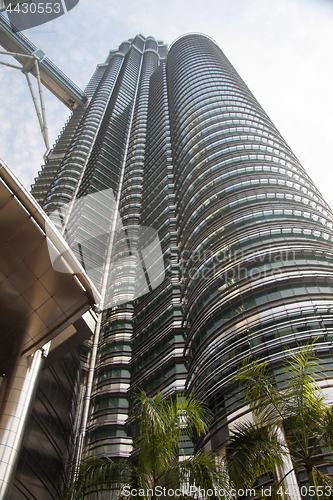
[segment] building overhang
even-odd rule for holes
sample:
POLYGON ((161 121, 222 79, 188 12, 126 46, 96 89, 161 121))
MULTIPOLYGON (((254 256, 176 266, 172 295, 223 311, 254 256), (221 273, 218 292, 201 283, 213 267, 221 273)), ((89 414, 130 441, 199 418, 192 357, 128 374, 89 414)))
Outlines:
POLYGON ((59 336, 54 342, 56 350, 61 355, 66 345, 69 349, 91 335, 92 322, 88 319, 83 326, 81 317, 99 301, 99 294, 60 234, 55 228, 39 205, 0 158, 0 346, 0 368, 4 374, 10 359, 19 352, 23 355, 29 355, 49 341, 59 336), (60 254, 66 272, 60 272, 53 269, 49 254, 47 228, 51 228, 53 250, 60 254))

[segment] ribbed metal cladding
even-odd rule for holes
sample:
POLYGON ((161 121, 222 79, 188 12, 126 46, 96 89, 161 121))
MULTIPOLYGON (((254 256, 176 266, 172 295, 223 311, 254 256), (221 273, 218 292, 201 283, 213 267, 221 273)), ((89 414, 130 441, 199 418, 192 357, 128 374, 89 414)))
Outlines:
MULTIPOLYGON (((90 448, 95 453, 106 453, 116 456, 127 456, 131 450, 131 442, 128 438, 126 443, 126 431, 124 427, 128 413, 129 401, 127 392, 129 388, 130 376, 130 368, 129 364, 131 353, 133 321, 133 303, 112 308, 104 314, 102 334, 96 369, 96 384, 93 392, 90 434, 90 448)), ((128 93, 131 88, 134 95, 130 99, 134 106, 131 120, 127 117, 128 137, 119 206, 119 210, 124 228, 138 225, 140 221, 143 167, 148 101, 149 79, 158 64, 158 56, 156 51, 145 50, 145 40, 141 37, 136 37, 135 42, 139 52, 135 47, 128 50, 133 51, 132 57, 136 64, 128 67, 128 81, 121 80, 119 90, 128 93)), ((116 242, 114 251, 117 247, 127 243, 121 240, 116 242)), ((110 137, 115 136, 116 127, 110 128, 110 137)), ((111 280, 117 282, 117 268, 111 280)))
POLYGON ((333 333, 332 213, 288 146, 249 90, 221 51, 212 40, 200 35, 188 35, 175 42, 169 52, 167 66, 171 131, 174 165, 176 205, 183 284, 184 324, 187 330, 186 352, 189 364, 189 371, 186 385, 188 390, 202 395, 214 412, 217 419, 211 430, 208 447, 221 447, 227 434, 227 424, 246 410, 242 394, 233 380, 236 371, 244 358, 251 357, 269 360, 277 373, 286 349, 317 339, 318 352, 330 371, 333 333))
POLYGON ((124 58, 124 53, 120 50, 113 55, 109 64, 98 66, 86 90, 90 99, 85 108, 74 112, 62 132, 46 163, 36 179, 31 192, 49 214, 62 204, 70 202, 79 183, 95 141, 104 116, 118 75, 124 58))
MULTIPOLYGON (((90 99, 84 112, 75 111, 32 188, 33 193, 45 209, 50 213, 63 203, 70 203, 77 199, 112 188, 124 229, 146 223, 141 221, 144 166, 146 143, 150 78, 166 54, 166 46, 151 37, 145 38, 139 35, 132 39, 122 43, 117 50, 110 51, 105 63, 98 66, 86 89, 90 99)), ((96 454, 116 456, 128 456, 131 450, 131 439, 127 437, 126 422, 129 405, 128 391, 130 382, 130 365, 132 346, 134 308, 137 304, 132 302, 110 308, 103 313, 97 358, 94 367, 94 379, 90 400, 90 408, 86 431, 86 449, 96 454)), ((94 238, 97 243, 92 253, 85 260, 95 284, 100 287, 103 282, 103 268, 100 264, 106 257, 108 250, 108 240, 99 234, 99 226, 106 227, 109 214, 99 206, 97 200, 96 207, 92 204, 82 209, 80 204, 74 205, 69 216, 70 225, 66 237, 71 238, 77 227, 86 240, 94 238)), ((122 246, 128 244, 125 238, 115 240, 113 253, 117 253, 122 246)), ((115 265, 110 281, 116 283, 118 270, 115 265)), ((83 385, 87 383, 87 376, 83 372, 83 385)), ((125 272, 120 265, 119 273, 125 272)), ((178 303, 180 295, 178 285, 178 303)))
MULTIPOLYGON (((74 112, 34 186, 33 193, 48 212, 60 204, 110 188, 114 194, 124 229, 135 226, 150 226, 159 233, 166 277, 154 290, 132 302, 115 306, 104 312, 92 387, 87 433, 87 449, 98 455, 129 456, 132 441, 125 431, 130 395, 142 387, 151 395, 159 389, 171 393, 184 388, 198 394, 208 402, 216 417, 209 434, 199 445, 216 449, 224 446, 229 424, 248 410, 233 376, 244 358, 251 357, 269 360, 278 377, 286 350, 316 339, 317 351, 323 361, 329 391, 332 379, 333 299, 333 214, 288 146, 228 60, 212 40, 202 35, 185 35, 173 44, 168 55, 165 43, 139 35, 110 52, 104 64, 99 65, 87 88, 90 100, 85 109, 74 112)), ((88 241, 108 214, 91 210, 81 211, 74 207, 71 215, 88 241)), ((96 270, 94 278, 97 285, 104 281, 98 266, 108 252, 108 244, 100 239, 98 248, 90 256, 89 265, 96 270)), ((112 279, 115 284, 124 269, 114 267, 112 279)), ((114 249, 126 247, 127 239, 117 239, 114 249)))
POLYGON ((131 385, 133 392, 139 387, 154 395, 158 389, 170 392, 184 388, 187 373, 185 360, 183 356, 184 344, 184 332, 182 326, 182 313, 179 256, 177 238, 174 175, 173 171, 165 62, 162 62, 150 79, 149 106, 148 113, 142 197, 142 214, 141 223, 146 226, 151 226, 158 232, 162 249, 165 268, 165 280, 149 294, 137 301, 134 313, 133 352, 131 364, 132 372, 131 385))
MULTIPOLYGON (((88 447, 93 453, 102 454, 107 453, 113 456, 128 456, 131 450, 131 440, 127 438, 126 431, 124 427, 128 413, 129 401, 127 395, 130 375, 129 368, 132 326, 132 318, 133 308, 131 304, 124 304, 103 313, 102 327, 95 371, 95 380, 91 397, 90 416, 88 427, 88 447)), ((82 195, 112 187, 117 198, 122 199, 124 172, 129 161, 128 146, 132 132, 133 118, 138 100, 138 80, 141 76, 144 41, 138 37, 127 50, 124 63, 110 102, 110 111, 105 114, 105 124, 101 126, 96 143, 96 147, 89 160, 87 172, 83 179, 81 190, 82 195)))

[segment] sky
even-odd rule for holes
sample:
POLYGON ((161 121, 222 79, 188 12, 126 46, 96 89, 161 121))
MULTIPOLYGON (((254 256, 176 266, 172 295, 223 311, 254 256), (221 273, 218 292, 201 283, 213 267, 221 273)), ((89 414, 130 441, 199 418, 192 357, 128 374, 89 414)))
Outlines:
MULTIPOLYGON (((152 36, 169 44, 184 33, 195 32, 207 34, 217 42, 279 130, 329 204, 333 207, 333 92, 332 87, 333 65, 333 0, 122 0, 80 0, 79 4, 65 15, 44 25, 23 32, 39 48, 70 78, 83 89, 92 75, 97 64, 104 62, 110 50, 118 47, 121 42, 140 33, 146 36, 152 36)), ((0 65, 0 156, 28 188, 41 167, 45 150, 36 115, 24 75, 17 70, 0 65)), ((44 94, 50 143, 53 144, 69 116, 70 111, 45 88, 44 94)), ((0 56, 0 60, 11 62, 9 56, 0 56)))

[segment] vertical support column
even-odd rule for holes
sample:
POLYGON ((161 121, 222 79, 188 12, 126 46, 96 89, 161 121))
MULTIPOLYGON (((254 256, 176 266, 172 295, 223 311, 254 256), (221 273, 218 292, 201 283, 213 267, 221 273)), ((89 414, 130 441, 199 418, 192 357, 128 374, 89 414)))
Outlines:
POLYGON ((3 382, 7 387, 2 387, 2 402, 0 416, 0 500, 6 500, 10 492, 14 477, 16 467, 28 419, 37 387, 44 359, 47 355, 50 344, 50 342, 41 349, 37 351, 31 356, 18 356, 16 360, 8 380, 3 382))
MULTIPOLYGON (((277 471, 279 479, 282 480, 290 498, 297 500, 302 500, 298 483, 294 468, 289 452, 284 456, 284 463, 281 469, 277 471)), ((278 429, 278 439, 281 444, 287 448, 287 444, 283 429, 280 426, 278 429)))

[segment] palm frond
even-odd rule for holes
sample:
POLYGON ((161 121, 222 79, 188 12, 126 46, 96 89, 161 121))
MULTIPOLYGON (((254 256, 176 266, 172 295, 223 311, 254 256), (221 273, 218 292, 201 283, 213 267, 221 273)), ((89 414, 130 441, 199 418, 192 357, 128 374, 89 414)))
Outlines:
POLYGON ((211 419, 211 415, 207 405, 192 395, 188 396, 183 393, 178 393, 174 399, 168 398, 166 401, 166 410, 169 426, 173 431, 178 428, 178 440, 180 436, 187 435, 191 440, 196 435, 200 436, 200 434, 208 431, 211 419))
POLYGON ((288 350, 289 355, 283 373, 288 382, 288 386, 285 392, 287 401, 288 399, 294 407, 294 413, 302 413, 301 418, 306 418, 306 414, 303 415, 303 409, 309 408, 312 414, 321 413, 324 398, 322 393, 313 376, 318 373, 321 368, 319 363, 314 354, 313 345, 308 345, 296 352, 288 350))
POLYGON ((240 488, 244 487, 251 487, 260 476, 275 471, 276 466, 282 467, 283 463, 283 458, 286 453, 286 449, 279 441, 277 428, 273 429, 267 426, 256 425, 250 422, 246 422, 236 426, 230 439, 227 449, 226 463, 231 480, 240 488))
POLYGON ((235 498, 230 495, 233 486, 230 481, 229 475, 224 462, 221 458, 213 454, 206 454, 200 452, 179 463, 180 465, 180 479, 183 485, 198 485, 204 491, 211 490, 212 495, 209 495, 210 498, 235 498))
POLYGON ((163 394, 159 393, 153 398, 148 397, 143 390, 137 396, 136 410, 137 417, 134 434, 134 446, 139 457, 139 462, 142 470, 152 470, 154 477, 158 475, 160 470, 166 470, 174 460, 178 449, 177 430, 174 433, 170 432, 169 416, 167 410, 166 398, 163 394))
POLYGON ((297 352, 288 350, 289 356, 286 362, 283 373, 288 384, 282 391, 284 396, 282 402, 284 418, 283 424, 288 443, 291 449, 297 449, 297 456, 303 455, 303 460, 307 456, 309 457, 316 452, 322 443, 322 437, 325 425, 323 421, 323 417, 327 405, 323 394, 314 377, 320 370, 320 366, 318 361, 314 354, 314 346, 310 344, 303 347, 297 352))
POLYGON ((141 440, 149 438, 152 428, 160 432, 164 432, 167 419, 165 412, 165 398, 160 392, 153 398, 148 397, 145 391, 141 390, 136 396, 136 400, 134 412, 141 417, 137 421, 138 425, 137 425, 141 440))
POLYGON ((314 467, 313 471, 317 486, 317 491, 319 491, 321 500, 332 500, 333 498, 333 481, 332 477, 327 474, 322 473, 318 468, 314 467))
POLYGON ((113 491, 116 499, 123 485, 129 481, 131 477, 131 465, 128 461, 124 460, 116 462, 107 457, 102 458, 95 456, 90 456, 81 462, 77 477, 70 487, 63 496, 61 500, 82 500, 89 495, 89 498, 98 498, 102 490, 113 491))
POLYGON ((315 378, 313 377, 321 371, 321 366, 318 359, 315 354, 315 346, 313 342, 304 346, 300 347, 296 353, 290 349, 286 349, 288 356, 285 365, 285 369, 284 373, 289 374, 291 379, 302 380, 303 383, 315 383, 315 378))
POLYGON ((269 373, 267 363, 260 363, 256 361, 249 362, 249 360, 245 360, 238 374, 236 375, 235 380, 245 383, 246 389, 246 397, 255 415, 260 419, 268 424, 270 422, 277 424, 283 420, 283 415, 281 411, 281 393, 275 386, 275 380, 269 373))
MULTIPOLYGON (((257 418, 258 426, 249 423, 242 427, 237 427, 231 440, 227 456, 228 468, 233 479, 239 483, 250 484, 254 481, 265 471, 274 470, 274 464, 280 443, 272 442, 272 431, 280 426, 284 430, 285 442, 294 461, 294 467, 307 469, 310 463, 315 471, 316 466, 328 464, 327 456, 322 456, 323 448, 333 447, 333 409, 325 400, 324 394, 316 381, 321 369, 319 362, 315 355, 313 343, 299 348, 297 352, 289 350, 289 354, 282 372, 285 386, 277 388, 274 377, 270 375, 267 364, 256 361, 251 363, 246 361, 236 379, 246 384, 246 395, 254 414, 257 418), (261 435, 255 436, 258 431, 261 435)), ((308 472, 309 482, 311 484, 310 472, 308 472)), ((318 471, 318 478, 323 474, 318 471)), ((282 449, 279 453, 284 454, 282 449)))

